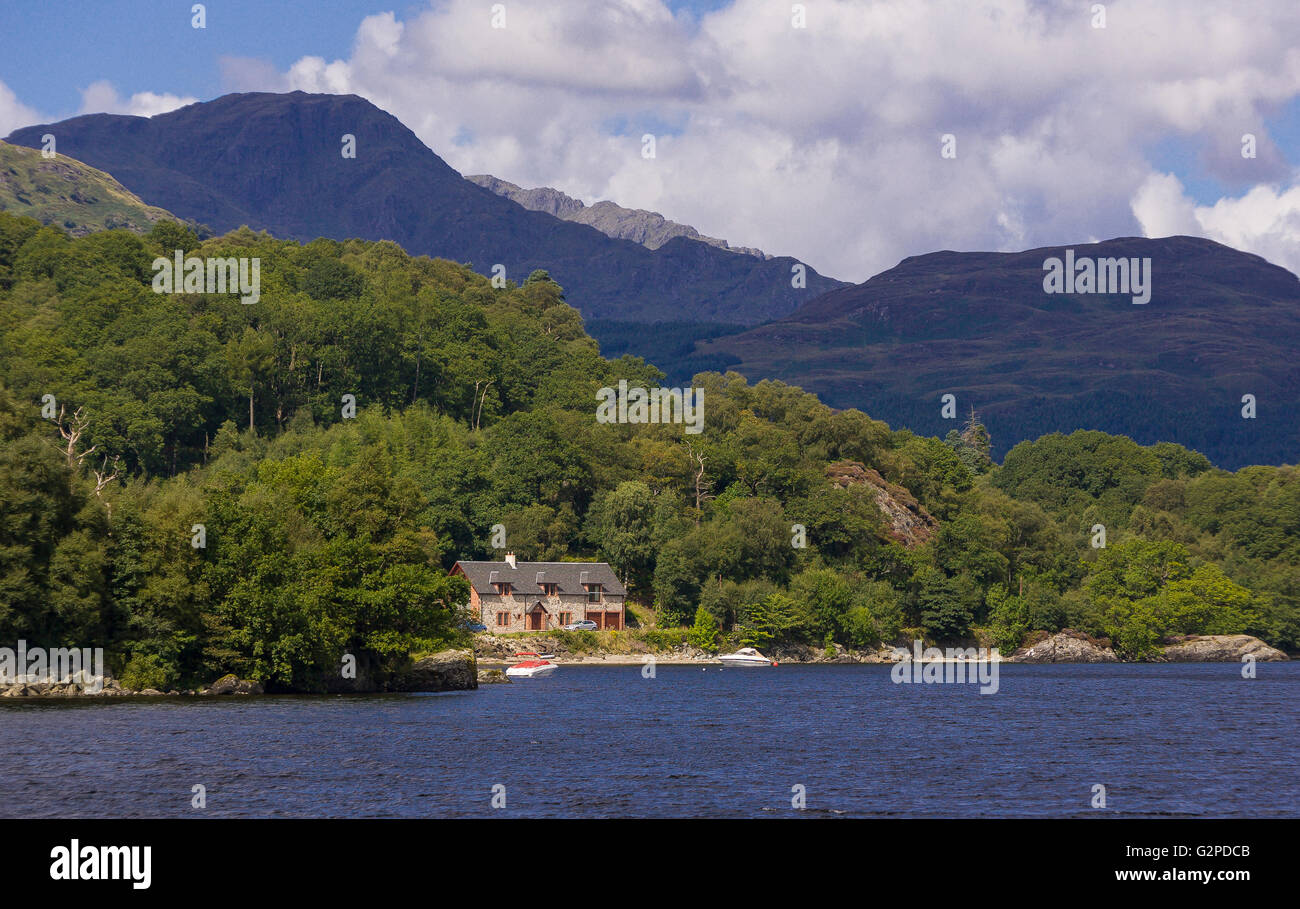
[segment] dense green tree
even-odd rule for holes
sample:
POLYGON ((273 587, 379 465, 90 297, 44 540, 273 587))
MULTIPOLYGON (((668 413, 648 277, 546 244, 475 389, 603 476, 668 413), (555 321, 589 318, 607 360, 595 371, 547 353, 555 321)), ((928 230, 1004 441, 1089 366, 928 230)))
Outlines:
POLYGON ((587 520, 587 536, 598 550, 621 574, 629 590, 648 591, 651 583, 654 560, 654 499, 649 486, 639 481, 624 481, 611 491, 598 493, 593 499, 587 520))
POLYGON ((936 569, 924 568, 915 576, 914 609, 919 618, 921 628, 929 635, 944 640, 964 638, 969 634, 975 615, 971 585, 956 578, 948 577, 936 569))
POLYGON ((718 648, 719 623, 712 613, 701 605, 696 611, 693 625, 688 635, 688 640, 691 645, 707 652, 716 652, 718 648))
POLYGON ((834 570, 827 568, 811 568, 793 577, 790 582, 789 591, 799 611, 799 623, 804 633, 814 640, 839 637, 844 633, 847 614, 853 606, 853 590, 848 580, 834 570))

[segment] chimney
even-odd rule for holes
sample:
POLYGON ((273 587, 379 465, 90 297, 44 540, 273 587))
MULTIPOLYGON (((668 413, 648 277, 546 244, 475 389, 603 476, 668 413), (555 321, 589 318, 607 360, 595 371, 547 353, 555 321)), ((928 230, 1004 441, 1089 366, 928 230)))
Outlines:
POLYGON ((511 569, 517 569, 515 553, 511 551, 505 554, 505 560, 511 569))

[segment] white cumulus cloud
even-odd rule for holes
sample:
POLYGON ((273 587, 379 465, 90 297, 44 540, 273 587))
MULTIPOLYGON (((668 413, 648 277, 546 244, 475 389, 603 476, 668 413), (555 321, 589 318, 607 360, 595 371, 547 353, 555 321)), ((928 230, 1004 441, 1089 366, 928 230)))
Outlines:
POLYGON ((179 96, 167 93, 157 93, 148 91, 135 93, 126 99, 121 98, 116 88, 108 80, 100 80, 93 83, 82 91, 81 114, 98 113, 113 113, 149 117, 174 110, 196 102, 197 98, 190 96, 179 96))
POLYGON ((1296 173, 1289 186, 1258 185, 1239 197, 1223 197, 1210 206, 1199 206, 1185 194, 1181 181, 1169 174, 1152 175, 1143 185, 1133 200, 1133 211, 1146 235, 1154 237, 1181 234, 1202 236, 1261 256, 1300 275, 1300 173, 1296 173))
POLYGON ((14 130, 30 125, 41 122, 41 118, 36 111, 22 104, 17 98, 13 92, 4 82, 0 81, 0 137, 6 136, 14 130))
POLYGON ((673 13, 659 0, 554 0, 543 5, 506 4, 505 28, 494 28, 492 6, 477 0, 449 0, 410 14, 381 13, 362 20, 347 59, 302 58, 280 73, 254 61, 223 61, 231 87, 356 93, 394 114, 461 173, 487 172, 525 186, 552 185, 590 202, 603 198, 664 214, 736 243, 797 256, 834 276, 858 281, 913 254, 939 249, 1013 249, 1134 233, 1148 223, 1231 233, 1210 215, 1190 214, 1171 189, 1152 182, 1152 148, 1170 140, 1201 149, 1200 167, 1245 194, 1222 216, 1258 248, 1284 248, 1289 236, 1286 191, 1271 206, 1247 189, 1286 181, 1291 169, 1269 134, 1266 119, 1300 94, 1300 5, 1291 0, 1255 0, 1249 6, 1180 0, 1116 0, 1107 4, 1106 28, 1094 28, 1090 4, 1025 0, 847 0, 807 3, 806 28, 794 28, 789 4, 742 0, 700 16, 673 13), (1246 163, 1234 151, 1246 131, 1258 136, 1259 158, 1246 163), (944 134, 956 136, 957 158, 939 156, 944 134), (657 137, 656 157, 641 157, 644 132, 657 137))

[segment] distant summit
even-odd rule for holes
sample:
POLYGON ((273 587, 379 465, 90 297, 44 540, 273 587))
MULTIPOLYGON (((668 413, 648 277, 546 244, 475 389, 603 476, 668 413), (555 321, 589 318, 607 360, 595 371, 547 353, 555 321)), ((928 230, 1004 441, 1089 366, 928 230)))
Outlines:
POLYGON ((9 137, 12 143, 37 148, 45 132, 56 135, 59 151, 110 173, 141 199, 224 232, 245 225, 304 242, 320 237, 395 241, 410 253, 437 256, 468 264, 484 275, 501 265, 507 279, 521 284, 534 269, 545 269, 565 290, 567 299, 589 319, 621 319, 649 323, 703 320, 751 326, 789 313, 818 294, 844 285, 804 265, 805 282, 791 281, 796 260, 786 257, 761 260, 676 236, 654 250, 539 211, 530 211, 463 178, 394 117, 356 95, 237 93, 149 118, 96 114, 18 130, 9 137), (353 140, 356 157, 344 157, 349 135, 353 140))
POLYGON ((761 250, 745 247, 733 247, 725 240, 702 235, 693 227, 669 220, 657 212, 638 209, 628 209, 609 201, 602 201, 590 206, 558 190, 548 187, 526 189, 491 175, 470 175, 467 179, 530 210, 539 211, 567 220, 593 227, 610 237, 631 240, 650 249, 657 249, 670 240, 680 236, 718 248, 764 260, 774 258, 761 250))

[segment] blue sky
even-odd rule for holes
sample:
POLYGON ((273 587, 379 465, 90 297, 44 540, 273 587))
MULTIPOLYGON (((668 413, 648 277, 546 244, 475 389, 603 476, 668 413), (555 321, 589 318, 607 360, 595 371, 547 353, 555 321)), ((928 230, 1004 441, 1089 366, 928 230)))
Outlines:
POLYGON ((0 77, 26 105, 59 117, 75 113, 81 105, 81 89, 107 78, 125 95, 143 91, 162 91, 208 99, 224 93, 218 60, 223 56, 264 58, 283 70, 303 55, 346 56, 363 16, 382 9, 405 10, 403 6, 380 6, 364 0, 338 0, 308 4, 286 0, 211 0, 207 4, 207 29, 191 28, 190 2, 134 2, 127 0, 75 3, 42 2, 0 2, 0 33, 4 51, 0 56, 0 77))
MULTIPOLYGON (((1173 135, 1149 147, 1148 152, 1151 162, 1161 170, 1176 174, 1180 177, 1189 196, 1203 204, 1211 204, 1223 196, 1240 192, 1251 184, 1249 179, 1226 179, 1217 177, 1208 170, 1201 158, 1203 141, 1200 137, 1173 135)), ((1284 159, 1293 167, 1300 167, 1300 98, 1296 98, 1286 104, 1280 106, 1275 115, 1263 118, 1266 126, 1284 159)))
POLYGON ((493 0, 444 0, 378 5, 368 0, 210 0, 205 30, 191 28, 191 1, 0 2, 0 137, 16 127, 100 110, 150 114, 238 89, 350 91, 394 113, 457 170, 494 173, 522 185, 552 185, 592 203, 601 198, 655 210, 733 243, 796 256, 837 277, 860 280, 908 255, 939 249, 1013 249, 1139 233, 1205 235, 1300 269, 1300 171, 1300 2, 1265 0, 1237 7, 1212 0, 1112 0, 1106 30, 1094 30, 1073 0, 807 0, 808 29, 792 29, 788 3, 771 0, 505 0, 512 27, 493 36, 484 25, 493 0), (951 130, 960 136, 958 161, 942 165, 935 153, 938 137, 951 130), (1244 162, 1237 151, 1244 130, 1261 135, 1260 159, 1244 162), (638 153, 643 131, 660 137, 658 160, 648 167, 638 153))
MULTIPOLYGON (((207 29, 191 28, 190 2, 159 3, 139 0, 63 3, 52 0, 5 0, 0 7, 0 78, 29 106, 60 118, 78 112, 83 88, 108 78, 124 96, 143 91, 160 91, 207 100, 225 92, 218 60, 223 56, 261 58, 285 71, 297 59, 311 55, 332 59, 346 56, 364 16, 391 10, 403 18, 427 8, 427 3, 376 3, 369 0, 328 0, 304 4, 303 0, 210 0, 206 5, 207 29)), ((697 15, 726 7, 726 0, 679 0, 665 4, 672 10, 697 15)))

